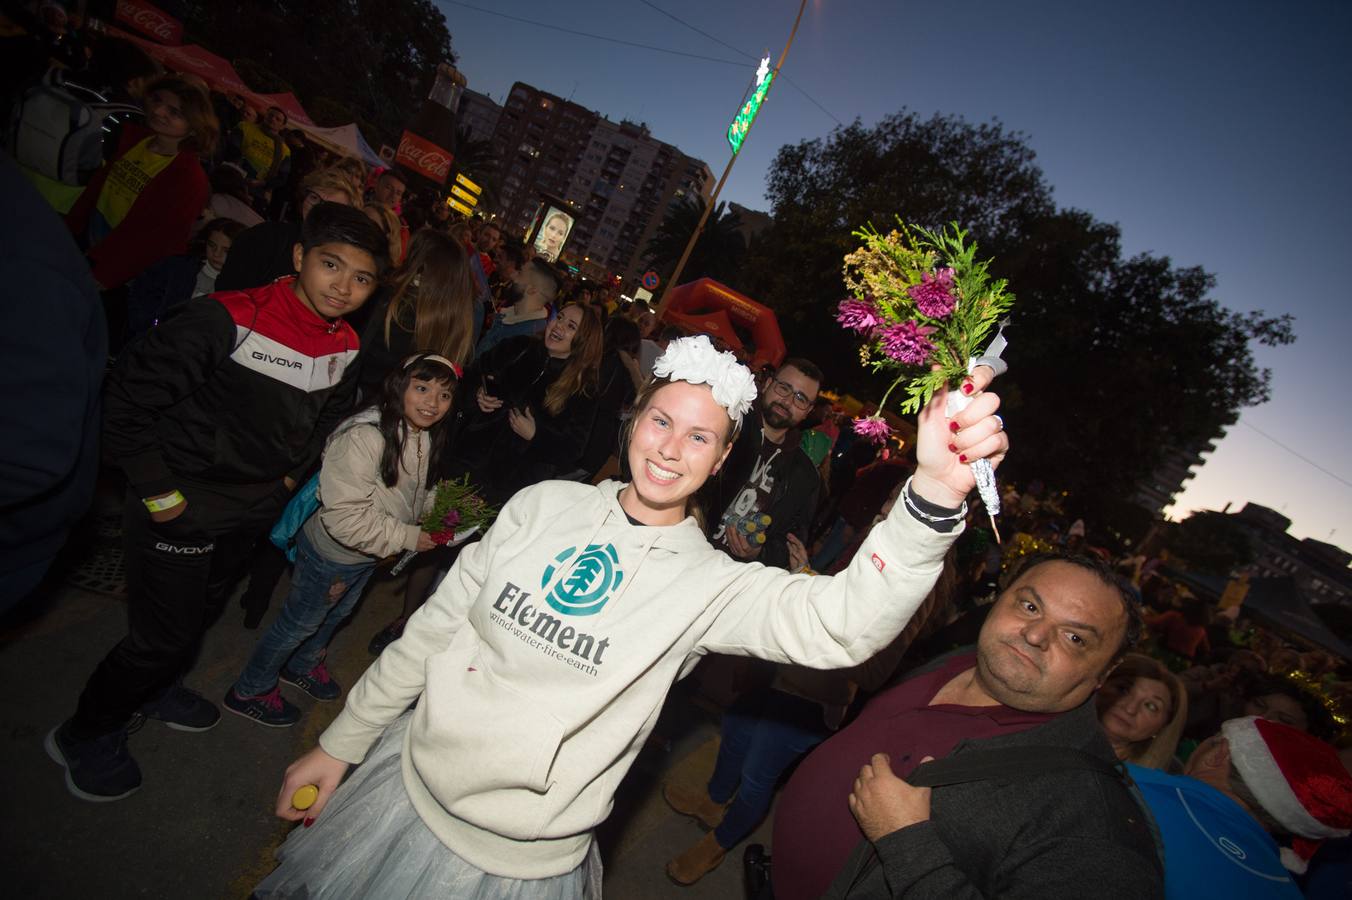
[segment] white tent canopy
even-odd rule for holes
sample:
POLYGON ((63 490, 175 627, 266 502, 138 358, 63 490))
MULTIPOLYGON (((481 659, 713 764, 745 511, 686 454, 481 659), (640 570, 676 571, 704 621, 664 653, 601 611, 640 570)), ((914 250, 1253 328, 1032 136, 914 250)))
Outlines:
POLYGON ((386 164, 366 141, 359 131, 355 123, 329 128, 308 124, 296 120, 290 124, 306 133, 311 138, 337 152, 358 158, 372 166, 381 166, 386 164))

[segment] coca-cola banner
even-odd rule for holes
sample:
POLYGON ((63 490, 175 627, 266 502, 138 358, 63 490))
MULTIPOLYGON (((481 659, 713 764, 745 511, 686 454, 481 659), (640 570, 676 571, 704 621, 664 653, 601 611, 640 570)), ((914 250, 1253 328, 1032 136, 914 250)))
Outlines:
POLYGON ((394 161, 440 184, 444 184, 450 171, 453 154, 428 140, 410 131, 404 130, 394 161))
POLYGON ((179 20, 144 0, 117 0, 115 15, 116 19, 131 25, 139 31, 169 45, 182 44, 183 26, 179 20))

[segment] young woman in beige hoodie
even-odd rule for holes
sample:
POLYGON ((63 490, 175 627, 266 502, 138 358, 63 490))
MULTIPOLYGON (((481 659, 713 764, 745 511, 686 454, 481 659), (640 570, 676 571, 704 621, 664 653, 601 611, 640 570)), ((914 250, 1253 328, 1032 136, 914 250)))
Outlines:
POLYGON ((1009 445, 995 416, 997 397, 981 393, 990 372, 979 368, 971 406, 949 421, 940 395, 920 416, 918 469, 894 513, 876 527, 850 567, 835 577, 798 575, 732 559, 709 545, 693 514, 693 494, 719 468, 756 393, 751 373, 700 337, 672 341, 639 399, 627 436, 628 483, 546 482, 521 491, 508 502, 483 540, 466 548, 438 589, 348 694, 345 708, 311 751, 288 768, 277 802, 278 816, 304 823, 278 852, 282 864, 254 890, 258 898, 580 898, 600 895, 601 868, 592 833, 613 806, 614 792, 652 729, 670 686, 709 652, 745 655, 821 668, 839 668, 863 662, 891 641, 918 608, 941 571, 943 553, 958 535, 973 477, 965 460, 1002 460, 1009 445), (318 787, 318 800, 305 811, 293 807, 292 798, 305 784, 318 787))

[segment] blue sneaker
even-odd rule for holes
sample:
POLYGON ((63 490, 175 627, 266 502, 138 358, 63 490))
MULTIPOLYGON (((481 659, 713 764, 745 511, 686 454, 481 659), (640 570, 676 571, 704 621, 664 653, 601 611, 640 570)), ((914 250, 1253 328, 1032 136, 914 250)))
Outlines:
POLYGON ((46 737, 44 746, 49 757, 64 768, 66 785, 70 793, 76 797, 91 802, 109 802, 122 799, 137 791, 143 782, 139 767, 127 749, 127 737, 143 720, 133 720, 133 725, 105 735, 86 740, 76 740, 68 734, 69 721, 53 729, 46 737))
POLYGON ((227 710, 266 726, 276 728, 291 727, 302 717, 300 709, 286 701, 281 695, 278 687, 274 687, 269 693, 253 697, 241 697, 232 686, 225 695, 223 704, 227 710))
POLYGON ((332 677, 326 667, 325 662, 321 660, 315 667, 305 674, 297 674, 285 669, 280 673, 280 680, 299 688, 313 698, 320 701, 330 701, 338 698, 341 694, 341 687, 332 677))
POLYGON ((202 732, 212 728, 220 721, 220 713, 216 706, 196 692, 185 688, 180 684, 174 684, 162 696, 143 705, 140 712, 148 718, 163 721, 172 729, 190 732, 202 732))

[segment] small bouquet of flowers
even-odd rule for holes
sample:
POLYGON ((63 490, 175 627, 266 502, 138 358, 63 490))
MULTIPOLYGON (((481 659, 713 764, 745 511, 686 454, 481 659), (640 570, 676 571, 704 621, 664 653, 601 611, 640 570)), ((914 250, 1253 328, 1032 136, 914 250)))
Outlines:
MULTIPOLYGON (((838 304, 837 323, 863 337, 860 360, 873 371, 894 373, 877 414, 855 421, 855 432, 883 444, 892 430, 880 413, 894 390, 901 386, 907 395, 900 408, 903 413, 916 414, 942 386, 956 386, 977 365, 998 357, 1004 346, 1003 336, 990 337, 1014 302, 1004 280, 990 278, 987 261, 977 261, 975 244, 967 242, 967 233, 955 223, 937 232, 897 221, 899 228, 883 234, 870 225, 854 233, 864 244, 844 258, 844 281, 852 295, 838 304)), ((983 500, 992 516, 999 513, 1000 503, 989 461, 979 460, 972 465, 983 500)), ((965 407, 969 399, 956 391, 949 391, 948 415, 952 416, 965 407)))
MULTIPOLYGON (((462 543, 479 530, 488 526, 498 513, 498 509, 488 504, 469 483, 468 474, 461 478, 441 480, 436 486, 433 502, 420 523, 422 531, 428 534, 437 545, 462 543)), ((398 575, 416 555, 417 550, 409 550, 403 555, 391 570, 390 575, 398 575)))

